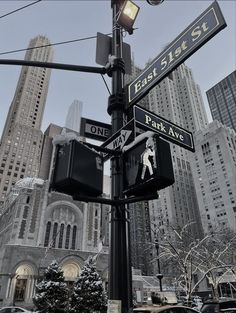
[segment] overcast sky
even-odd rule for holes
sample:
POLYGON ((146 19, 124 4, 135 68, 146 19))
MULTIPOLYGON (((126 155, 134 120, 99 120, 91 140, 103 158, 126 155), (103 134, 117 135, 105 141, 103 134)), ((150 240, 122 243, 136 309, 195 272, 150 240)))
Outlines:
MULTIPOLYGON (((27 48, 30 39, 40 34, 45 35, 54 43, 94 36, 99 32, 106 34, 111 32, 112 24, 112 12, 109 0, 82 1, 54 0, 45 0, 16 13, 3 17, 7 13, 20 7, 30 3, 30 1, 6 1, 0 0, 0 36, 1 40, 0 53, 17 49, 27 48)), ((172 0, 167 0, 160 6, 149 6, 146 1, 135 1, 141 8, 135 24, 138 29, 132 35, 126 34, 124 41, 130 44, 135 61, 138 66, 143 67, 148 60, 157 56, 166 45, 172 41, 197 17, 210 5, 213 1, 186 0, 182 1, 172 0)), ((97 74, 52 70, 50 85, 43 121, 42 130, 44 131, 51 122, 64 127, 66 111, 75 98, 83 101, 83 117, 110 123, 110 118, 107 112, 107 99, 109 95, 101 76, 97 74)), ((236 69, 236 1, 220 0, 219 3, 228 26, 209 41, 185 62, 193 71, 194 79, 200 86, 203 96, 205 105, 208 111, 208 106, 205 92, 215 84, 236 69)), ((92 66, 101 66, 95 63, 96 47, 96 39, 92 39, 54 47, 54 62, 92 66)), ((20 66, 0 65, 0 135, 4 125, 8 110, 13 97, 20 71, 20 66)), ((15 59, 23 59, 26 52, 0 55, 0 58, 15 59)), ((104 77, 109 85, 110 77, 104 77)))

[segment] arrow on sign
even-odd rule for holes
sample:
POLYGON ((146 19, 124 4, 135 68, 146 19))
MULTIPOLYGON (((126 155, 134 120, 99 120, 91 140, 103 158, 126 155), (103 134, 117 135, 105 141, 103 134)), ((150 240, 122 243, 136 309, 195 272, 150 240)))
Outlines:
MULTIPOLYGON (((133 139, 133 126, 134 122, 135 121, 131 120, 124 126, 107 140, 100 146, 111 150, 121 150, 126 144, 130 143, 133 139)), ((107 156, 104 156, 105 159, 107 159, 107 156)))
POLYGON ((132 133, 132 131, 130 130, 120 130, 121 134, 112 141, 106 146, 105 147, 112 150, 122 149, 132 133))

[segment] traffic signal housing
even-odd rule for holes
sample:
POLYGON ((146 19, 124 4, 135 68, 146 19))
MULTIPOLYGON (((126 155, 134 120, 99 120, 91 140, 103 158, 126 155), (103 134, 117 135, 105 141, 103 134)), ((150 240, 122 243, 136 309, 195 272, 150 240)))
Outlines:
POLYGON ((52 190, 73 196, 78 195, 94 197, 101 195, 103 191, 103 163, 101 155, 77 140, 72 140, 68 143, 56 145, 54 168, 51 181, 50 188, 52 190))
POLYGON ((125 152, 123 157, 124 165, 124 194, 128 196, 140 196, 156 192, 169 186, 174 183, 174 174, 169 143, 157 135, 150 136, 152 137, 145 138, 138 142, 125 152))

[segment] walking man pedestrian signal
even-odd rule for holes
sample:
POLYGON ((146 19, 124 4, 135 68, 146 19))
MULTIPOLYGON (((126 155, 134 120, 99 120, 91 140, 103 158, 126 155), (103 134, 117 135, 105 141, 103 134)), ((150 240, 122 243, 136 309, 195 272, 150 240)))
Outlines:
POLYGON ((141 196, 150 193, 154 193, 169 186, 174 183, 174 176, 169 143, 155 134, 153 136, 145 138, 137 142, 137 144, 131 146, 131 148, 124 152, 124 169, 125 173, 124 178, 124 194, 128 196, 132 195, 137 196, 141 196))
POLYGON ((153 175, 153 161, 152 164, 150 159, 151 157, 154 162, 155 158, 155 154, 154 143, 152 138, 148 138, 146 142, 146 147, 145 151, 141 154, 141 162, 143 165, 142 170, 141 179, 144 180, 145 174, 148 169, 150 176, 153 175))

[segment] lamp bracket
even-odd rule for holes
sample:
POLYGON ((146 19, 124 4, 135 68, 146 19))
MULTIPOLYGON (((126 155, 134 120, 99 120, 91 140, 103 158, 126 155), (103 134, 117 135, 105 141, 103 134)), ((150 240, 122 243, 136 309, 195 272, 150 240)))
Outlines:
POLYGON ((119 70, 123 73, 125 73, 125 65, 124 60, 113 55, 109 55, 109 61, 105 66, 106 71, 108 76, 112 77, 112 72, 115 71, 119 70))

